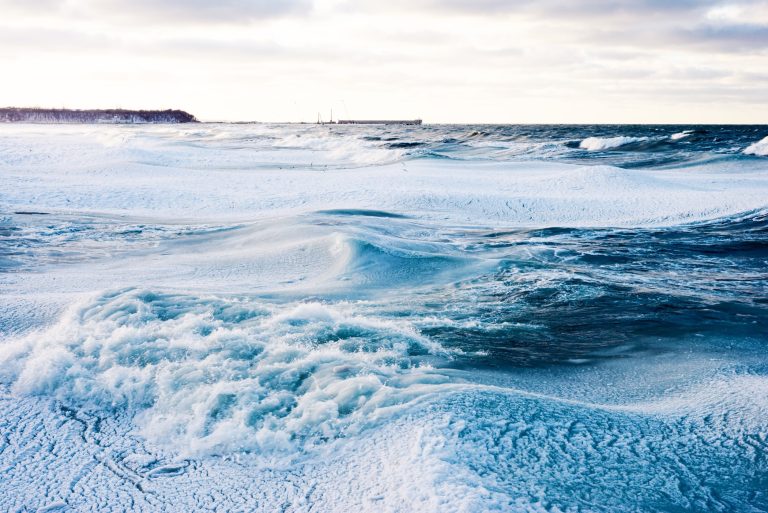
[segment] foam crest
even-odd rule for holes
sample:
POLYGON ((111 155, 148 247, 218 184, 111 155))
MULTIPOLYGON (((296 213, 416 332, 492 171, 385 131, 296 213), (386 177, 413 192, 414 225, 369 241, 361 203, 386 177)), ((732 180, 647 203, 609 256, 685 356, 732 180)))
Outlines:
POLYGON ((628 144, 633 143, 647 141, 649 137, 636 137, 618 136, 616 137, 603 138, 597 137, 590 137, 582 140, 579 146, 582 149, 590 151, 601 151, 619 148, 628 144))
POLYGON ((676 133, 670 136, 670 140, 677 141, 675 140, 680 140, 688 137, 694 133, 694 131, 692 130, 684 130, 684 131, 676 133))
POLYGON ((752 144, 745 149, 744 153, 749 155, 764 156, 768 156, 768 136, 759 141, 752 144))
POLYGON ((448 379, 428 366, 431 359, 450 357, 439 345, 422 336, 408 324, 358 315, 353 304, 300 303, 283 307, 254 303, 246 299, 199 298, 135 290, 104 294, 78 303, 52 328, 10 341, 0 347, 3 379, 13 383, 13 392, 24 395, 49 395, 76 406, 98 412, 118 408, 133 412, 142 435, 187 453, 214 453, 246 450, 263 451, 290 449, 298 439, 305 449, 320 441, 348 433, 408 403, 448 379))

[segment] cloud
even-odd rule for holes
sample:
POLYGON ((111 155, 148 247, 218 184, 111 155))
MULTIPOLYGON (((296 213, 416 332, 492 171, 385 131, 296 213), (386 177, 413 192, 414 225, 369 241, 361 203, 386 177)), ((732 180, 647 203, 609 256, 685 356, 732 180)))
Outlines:
POLYGON ((679 33, 681 41, 703 46, 710 50, 715 49, 723 51, 741 52, 746 51, 756 51, 760 52, 768 50, 768 25, 750 24, 703 24, 679 33))
POLYGON ((119 40, 106 34, 91 34, 59 28, 48 28, 34 27, 30 28, 10 27, 3 27, 0 31, 0 46, 4 52, 17 53, 21 50, 25 52, 51 52, 60 53, 109 50, 113 49, 119 44, 119 40))
POLYGON ((241 23, 289 15, 300 15, 308 13, 312 8, 312 0, 135 0, 128 2, 121 0, 32 0, 28 1, 10 0, 0 0, 0 9, 10 13, 34 15, 43 15, 58 14, 89 18, 110 19, 131 19, 150 24, 161 22, 230 23, 241 23))
MULTIPOLYGON (((605 98, 627 115, 635 109, 642 120, 671 106, 698 103, 705 107, 727 102, 747 120, 765 111, 765 56, 768 51, 768 0, 341 0, 0 0, 0 62, 8 72, 4 92, 17 103, 79 102, 86 106, 95 94, 107 103, 142 94, 153 100, 156 90, 188 95, 189 108, 216 117, 230 109, 230 117, 285 119, 285 103, 324 104, 336 96, 361 105, 390 102, 388 109, 412 100, 426 117, 437 116, 454 97, 467 116, 482 115, 489 120, 520 119, 519 112, 529 112, 527 119, 536 120, 534 111, 549 112, 552 121, 563 112, 598 112, 605 98), (46 76, 56 73, 67 77, 63 87, 45 88, 46 76), (255 110, 246 116, 238 110, 245 104, 255 110), (211 95, 208 90, 228 92, 211 95), (40 88, 33 87, 37 75, 40 88)), ((615 115, 607 106, 600 120, 615 115)))
POLYGON ((682 12, 701 12, 712 6, 720 4, 719 0, 583 0, 579 1, 567 0, 520 0, 516 1, 502 0, 391 0, 386 3, 370 0, 348 0, 349 4, 362 9, 401 10, 406 7, 413 9, 441 12, 458 11, 466 14, 491 15, 502 13, 513 14, 533 13, 553 17, 571 17, 575 15, 581 17, 608 17, 620 14, 655 14, 682 12))
POLYGON ((512 2, 508 0, 391 0, 385 4, 375 1, 358 0, 353 3, 358 12, 372 11, 401 12, 426 12, 436 16, 448 14, 493 18, 503 17, 520 18, 545 26, 556 26, 570 32, 575 42, 631 47, 659 48, 686 45, 694 49, 725 52, 762 51, 768 46, 768 3, 764 0, 746 0, 736 3, 725 3, 721 0, 520 0, 512 2))
POLYGON ((163 19, 216 22, 244 22, 267 18, 296 14, 304 14, 312 8, 311 0, 177 0, 137 0, 127 3, 120 0, 102 0, 98 2, 107 9, 114 9, 128 5, 131 12, 138 13, 148 17, 158 17, 163 19))

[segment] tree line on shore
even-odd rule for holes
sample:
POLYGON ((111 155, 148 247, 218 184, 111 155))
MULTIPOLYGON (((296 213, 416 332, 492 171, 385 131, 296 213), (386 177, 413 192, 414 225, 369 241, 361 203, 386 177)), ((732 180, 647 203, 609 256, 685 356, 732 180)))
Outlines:
POLYGON ((171 109, 163 110, 94 109, 88 110, 27 108, 0 108, 0 122, 9 123, 186 123, 197 122, 195 116, 182 110, 171 109))

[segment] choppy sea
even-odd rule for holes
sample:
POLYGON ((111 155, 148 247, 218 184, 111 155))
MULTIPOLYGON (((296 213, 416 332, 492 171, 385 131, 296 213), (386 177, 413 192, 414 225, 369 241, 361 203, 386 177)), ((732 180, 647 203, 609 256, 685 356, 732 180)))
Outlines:
POLYGON ((363 126, 238 124, 181 125, 8 125, 0 127, 0 511, 320 511, 768 512, 768 126, 568 126, 478 125, 363 126))

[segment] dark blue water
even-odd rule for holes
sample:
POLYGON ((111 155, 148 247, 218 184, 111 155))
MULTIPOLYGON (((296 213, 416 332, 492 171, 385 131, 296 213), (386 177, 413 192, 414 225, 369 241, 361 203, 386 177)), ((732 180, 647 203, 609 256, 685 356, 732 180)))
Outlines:
MULTIPOLYGON (((428 125, 419 127, 400 127, 382 128, 376 136, 365 135, 363 140, 372 141, 384 148, 405 149, 410 157, 464 159, 522 160, 540 159, 577 163, 607 164, 625 168, 656 168, 728 158, 749 158, 743 154, 743 150, 768 135, 766 125, 732 125, 728 126, 706 125, 428 125), (624 142, 614 142, 609 148, 593 151, 580 147, 586 138, 612 139, 618 137, 633 138, 624 142)), ((332 127, 332 133, 346 134, 350 128, 332 127)))

